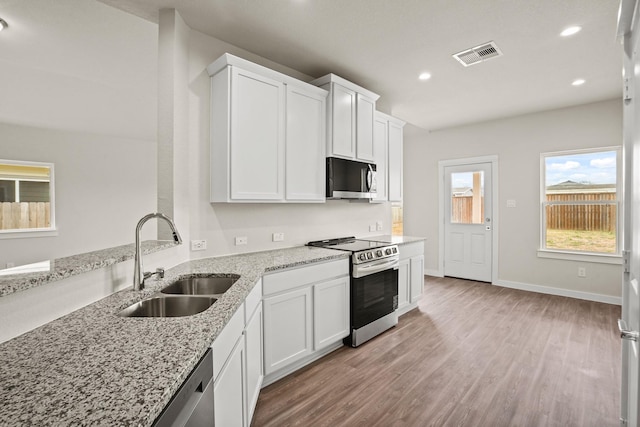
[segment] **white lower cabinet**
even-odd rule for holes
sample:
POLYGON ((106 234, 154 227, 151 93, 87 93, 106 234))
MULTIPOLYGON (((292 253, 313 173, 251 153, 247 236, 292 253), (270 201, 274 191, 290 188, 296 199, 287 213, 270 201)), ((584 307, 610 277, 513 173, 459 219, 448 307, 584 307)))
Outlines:
POLYGON ((263 381, 262 322, 262 308, 261 303, 262 285, 260 281, 254 288, 212 344, 214 376, 214 406, 215 426, 246 427, 250 425, 260 389, 263 381))
POLYGON ((245 328, 245 350, 246 370, 245 381, 247 394, 246 392, 245 418, 247 419, 247 425, 250 425, 258 399, 264 376, 263 365, 263 341, 262 337, 263 323, 263 317, 262 306, 260 302, 245 328))
POLYGON ((349 316, 350 312, 349 305, 349 276, 336 279, 314 285, 313 289, 314 335, 314 350, 319 350, 328 346, 340 340, 349 334, 349 316))
POLYGON ((417 307, 417 303, 422 296, 424 284, 424 245, 422 241, 399 245, 399 253, 400 257, 398 275, 398 314, 401 315, 417 307))
POLYGON ((398 277, 398 311, 403 314, 407 309, 410 303, 410 294, 411 290, 410 283, 410 259, 404 259, 399 262, 398 277))
POLYGON ((275 381, 342 345, 342 339, 349 334, 349 262, 347 258, 334 261, 311 264, 299 268, 268 274, 263 277, 264 347, 264 361, 265 385, 275 381))
POLYGON ((270 374, 311 354, 313 341, 312 337, 311 288, 306 287, 275 296, 264 298, 265 348, 265 374, 270 374))
POLYGON ((236 343, 224 366, 215 381, 214 386, 214 413, 216 426, 234 427, 235 426, 242 427, 249 424, 245 424, 244 409, 243 382, 243 362, 245 354, 244 341, 240 338, 236 343))

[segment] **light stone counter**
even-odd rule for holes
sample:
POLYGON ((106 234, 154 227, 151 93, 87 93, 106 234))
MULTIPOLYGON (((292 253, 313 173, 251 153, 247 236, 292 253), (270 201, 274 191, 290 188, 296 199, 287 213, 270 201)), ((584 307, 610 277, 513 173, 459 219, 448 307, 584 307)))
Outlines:
POLYGON ((0 426, 81 426, 150 426, 244 300, 259 278, 265 272, 348 257, 348 253, 320 248, 299 247, 288 249, 190 261, 167 270, 164 280, 147 279, 145 291, 128 290, 119 292, 0 345, 0 426), (193 316, 174 318, 124 318, 116 315, 120 310, 155 293, 171 282, 184 275, 226 273, 241 275, 240 279, 209 309, 193 316))
MULTIPOLYGON (((28 266, 16 267, 5 270, 0 270, 0 297, 55 281, 70 277, 108 266, 134 258, 135 244, 129 244, 120 246, 62 258, 32 264, 28 266)), ((146 241, 142 243, 143 255, 159 251, 176 245, 173 241, 146 241)))
POLYGON ((400 245, 410 243, 421 241, 425 241, 427 239, 423 237, 402 236, 384 235, 378 235, 380 236, 367 237, 363 239, 368 240, 390 243, 391 244, 396 244, 400 245))

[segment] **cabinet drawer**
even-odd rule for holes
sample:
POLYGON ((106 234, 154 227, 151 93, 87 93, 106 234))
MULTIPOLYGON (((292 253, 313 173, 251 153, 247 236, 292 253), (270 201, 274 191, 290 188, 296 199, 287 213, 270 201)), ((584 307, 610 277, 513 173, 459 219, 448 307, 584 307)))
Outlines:
POLYGON ((214 341, 211 346, 213 355, 214 381, 215 381, 226 361, 228 357, 231 353, 236 343, 241 336, 244 328, 244 303, 237 310, 222 331, 214 341))
POLYGON ((337 277, 344 276, 349 274, 349 259, 341 259, 340 260, 311 264, 301 267, 280 272, 268 274, 263 276, 263 295, 270 295, 302 286, 337 277))
POLYGON ((418 242, 415 242, 404 244, 399 245, 399 251, 400 259, 405 259, 417 256, 423 255, 424 251, 424 244, 423 240, 418 242))
POLYGON ((258 306, 260 305, 262 297, 262 279, 259 279, 257 283, 246 298, 244 303, 245 309, 244 323, 247 324, 258 306))

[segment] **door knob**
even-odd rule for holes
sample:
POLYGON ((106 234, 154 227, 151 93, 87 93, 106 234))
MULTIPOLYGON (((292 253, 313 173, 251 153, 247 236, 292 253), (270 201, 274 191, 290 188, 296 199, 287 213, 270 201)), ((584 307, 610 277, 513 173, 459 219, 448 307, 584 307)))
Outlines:
POLYGON ((640 335, 638 331, 632 331, 628 329, 625 321, 621 319, 618 319, 618 326, 620 333, 621 338, 637 342, 640 335))

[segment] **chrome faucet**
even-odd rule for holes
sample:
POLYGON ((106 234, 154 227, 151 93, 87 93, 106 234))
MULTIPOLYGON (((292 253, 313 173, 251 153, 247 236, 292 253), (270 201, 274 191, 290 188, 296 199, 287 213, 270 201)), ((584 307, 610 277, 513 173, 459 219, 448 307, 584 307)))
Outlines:
POLYGON ((157 274, 160 278, 164 277, 164 270, 160 268, 156 269, 156 273, 147 272, 143 272, 140 233, 142 227, 149 219, 156 218, 165 220, 168 224, 172 231, 174 241, 178 244, 182 243, 181 237, 177 230, 173 221, 167 216, 161 213, 150 213, 141 218, 136 227, 135 238, 134 276, 133 289, 136 290, 140 290, 144 289, 144 280, 154 274, 157 274))

